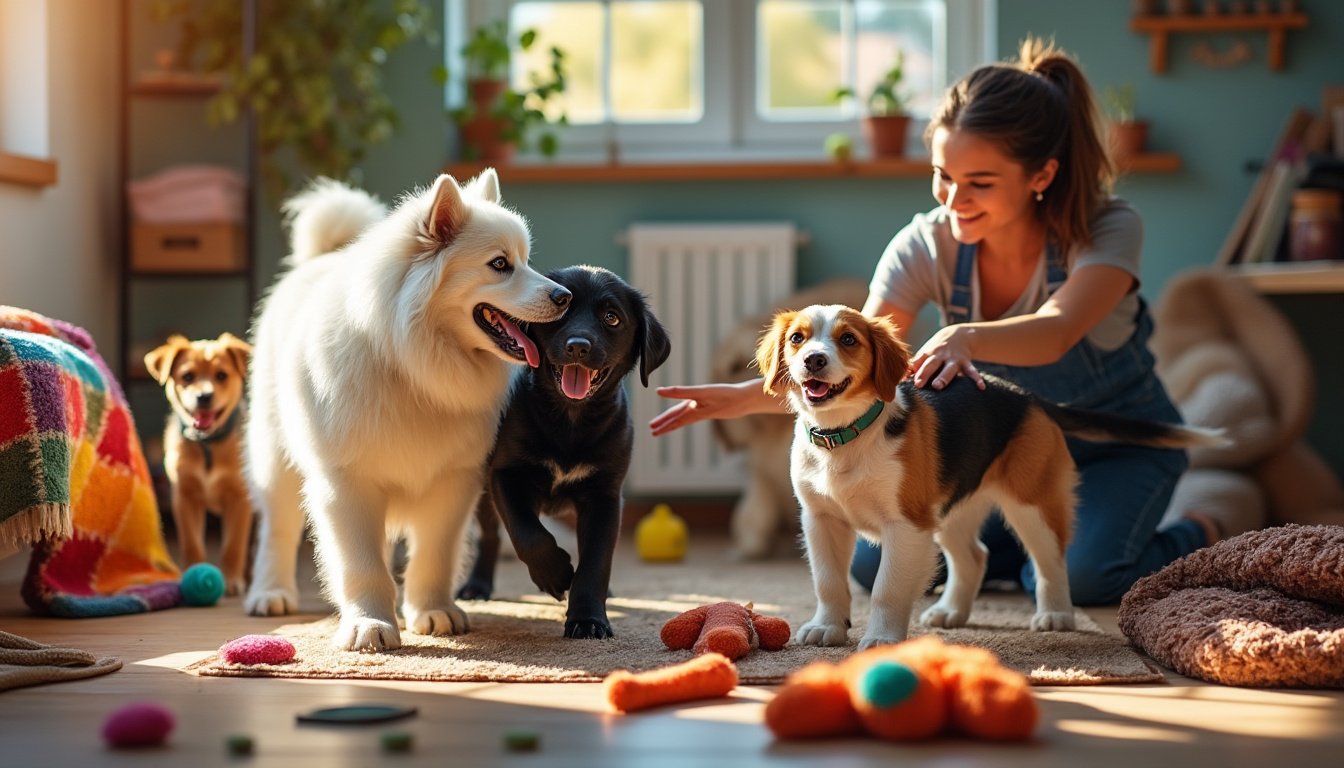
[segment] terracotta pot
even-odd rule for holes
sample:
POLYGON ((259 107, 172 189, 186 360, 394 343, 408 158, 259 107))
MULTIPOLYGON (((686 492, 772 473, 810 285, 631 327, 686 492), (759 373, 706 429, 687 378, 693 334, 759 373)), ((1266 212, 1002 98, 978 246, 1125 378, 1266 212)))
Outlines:
POLYGON ((868 116, 863 119, 864 134, 874 158, 900 158, 905 156, 906 138, 910 117, 906 115, 891 115, 887 116, 868 116))
POLYGON ((1110 126, 1110 136, 1112 156, 1119 161, 1144 153, 1148 131, 1148 122, 1141 120, 1129 122, 1113 122, 1110 126))
POLYGON ((515 144, 506 140, 502 136, 505 128, 504 121, 482 114, 478 114, 459 127, 460 145, 464 160, 468 160, 498 164, 507 164, 512 160, 516 149, 515 144))
POLYGON ((467 91, 470 102, 479 110, 488 110, 506 89, 507 85, 506 81, 495 79, 474 79, 467 82, 467 91))

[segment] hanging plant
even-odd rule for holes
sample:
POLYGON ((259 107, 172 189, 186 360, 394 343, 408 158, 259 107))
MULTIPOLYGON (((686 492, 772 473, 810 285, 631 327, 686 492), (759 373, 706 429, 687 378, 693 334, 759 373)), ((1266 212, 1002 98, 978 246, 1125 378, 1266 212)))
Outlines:
POLYGON ((252 56, 244 60, 242 37, 242 3, 237 0, 155 0, 154 17, 161 22, 177 20, 180 27, 176 58, 186 67, 222 78, 222 91, 210 101, 208 117, 213 124, 236 122, 250 107, 255 120, 259 166, 267 192, 278 198, 295 187, 292 169, 305 178, 320 175, 360 183, 360 166, 368 147, 390 139, 398 125, 398 116, 382 86, 383 69, 391 53, 410 40, 438 38, 429 6, 421 0, 257 0, 256 45, 252 56))

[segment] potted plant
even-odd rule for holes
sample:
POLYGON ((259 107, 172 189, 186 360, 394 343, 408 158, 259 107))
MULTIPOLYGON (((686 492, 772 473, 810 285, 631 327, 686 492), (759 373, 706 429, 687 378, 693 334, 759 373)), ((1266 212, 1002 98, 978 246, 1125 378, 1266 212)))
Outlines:
MULTIPOLYGON (((904 156, 910 116, 907 111, 910 95, 899 88, 903 80, 904 51, 898 51, 893 65, 873 87, 865 101, 866 114, 863 120, 864 135, 875 158, 900 158, 904 156)), ((837 99, 856 95, 851 88, 841 88, 836 91, 837 99)))
MULTIPOLYGON (((529 134, 535 129, 541 129, 536 138, 536 146, 543 156, 550 157, 556 153, 558 141, 553 131, 545 130, 545 126, 566 124, 567 120, 563 113, 553 120, 548 118, 544 110, 566 89, 565 53, 557 47, 551 47, 549 66, 544 73, 529 73, 530 86, 522 89, 514 88, 508 80, 512 51, 506 22, 501 20, 478 28, 460 51, 468 72, 466 80, 466 103, 449 114, 458 126, 463 159, 494 163, 508 163, 518 149, 529 146, 529 134)), ((530 29, 521 32, 513 42, 519 51, 529 51, 536 42, 537 31, 530 29)))
POLYGON ((1142 153, 1146 145, 1148 129, 1147 121, 1138 119, 1135 112, 1136 90, 1132 82, 1117 86, 1108 86, 1103 92, 1103 102, 1110 119, 1109 130, 1111 154, 1114 159, 1122 162, 1142 153))
POLYGON ((255 50, 247 57, 241 45, 244 4, 234 0, 154 0, 152 18, 160 22, 177 21, 180 26, 174 60, 188 68, 221 78, 221 90, 209 103, 209 119, 214 123, 232 123, 250 110, 255 122, 260 169, 268 190, 275 198, 286 194, 298 178, 319 175, 359 182, 359 169, 368 146, 391 138, 398 126, 398 115, 383 86, 383 71, 391 53, 412 40, 436 40, 432 11, 424 0, 345 0, 336 14, 330 3, 297 2, 267 3, 256 33, 255 50))

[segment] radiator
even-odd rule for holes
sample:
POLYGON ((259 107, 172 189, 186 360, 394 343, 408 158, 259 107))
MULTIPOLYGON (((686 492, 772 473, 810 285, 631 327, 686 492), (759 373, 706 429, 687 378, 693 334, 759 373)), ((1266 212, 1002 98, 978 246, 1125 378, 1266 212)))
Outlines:
POLYGON ((631 405, 635 427, 632 461, 625 488, 628 494, 714 495, 741 490, 745 473, 741 456, 721 452, 706 421, 658 438, 651 437, 646 423, 673 402, 657 396, 653 390, 659 385, 708 383, 713 350, 726 333, 745 317, 766 311, 795 290, 795 246, 798 236, 792 223, 765 223, 720 223, 632 224, 627 233, 630 281, 648 296, 652 308, 669 333, 672 351, 666 363, 651 375, 647 390, 632 379, 631 405))

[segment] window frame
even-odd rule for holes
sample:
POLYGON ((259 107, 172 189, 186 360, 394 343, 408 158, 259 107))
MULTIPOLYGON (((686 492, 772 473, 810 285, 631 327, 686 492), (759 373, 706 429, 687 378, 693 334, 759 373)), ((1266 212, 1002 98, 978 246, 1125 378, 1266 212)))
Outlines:
MULTIPOLYGON (((756 112, 754 81, 759 60, 755 27, 757 0, 701 0, 704 29, 702 80, 705 115, 700 123, 610 123, 554 127, 559 143, 558 160, 578 162, 616 158, 646 160, 767 158, 796 159, 822 157, 824 138, 831 133, 846 133, 857 141, 861 134, 859 111, 844 120, 775 122, 761 119, 756 112), (712 72, 727 72, 727 77, 709 77, 712 72)), ((943 88, 976 66, 997 59, 995 31, 997 27, 997 0, 943 0, 945 33, 943 64, 943 88)), ((446 0, 445 27, 446 55, 454 59, 469 30, 495 19, 508 18, 513 4, 527 0, 446 0)), ((460 103, 463 86, 459 75, 448 83, 446 97, 449 106, 460 103)), ((913 144, 920 145, 927 116, 916 116, 909 134, 913 144)), ((599 2, 609 5, 610 0, 548 0, 552 2, 599 2)), ((449 73, 461 73, 462 67, 449 60, 449 73)), ((538 159, 528 152, 518 156, 521 162, 538 159)))

